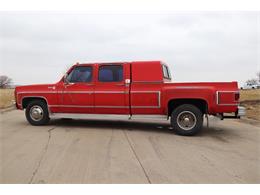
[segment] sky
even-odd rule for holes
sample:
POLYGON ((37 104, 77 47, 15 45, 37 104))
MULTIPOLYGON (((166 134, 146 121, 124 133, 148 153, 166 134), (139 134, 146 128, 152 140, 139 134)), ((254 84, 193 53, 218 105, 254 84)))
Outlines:
POLYGON ((260 70, 260 12, 177 12, 154 14, 94 14, 70 12, 0 12, 0 75, 6 75, 12 78, 15 85, 43 83, 56 83, 69 67, 77 62, 83 63, 90 62, 104 62, 150 60, 160 60, 165 62, 170 66, 173 82, 224 81, 237 81, 242 85, 248 79, 256 77, 256 72, 260 70))

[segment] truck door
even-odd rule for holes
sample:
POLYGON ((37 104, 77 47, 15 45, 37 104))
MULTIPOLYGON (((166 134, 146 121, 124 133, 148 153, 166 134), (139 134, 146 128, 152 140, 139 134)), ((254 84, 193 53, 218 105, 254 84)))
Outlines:
POLYGON ((97 64, 97 78, 95 86, 95 93, 94 97, 95 113, 98 114, 130 114, 129 99, 129 93, 130 85, 128 81, 130 81, 130 64, 126 63, 120 64, 116 63, 114 64, 97 64))
POLYGON ((60 111, 66 113, 93 113, 94 111, 94 87, 93 74, 94 70, 92 65, 87 65, 89 66, 83 65, 85 66, 77 66, 71 71, 67 77, 67 79, 68 83, 64 83, 63 89, 62 91, 61 100, 60 111))

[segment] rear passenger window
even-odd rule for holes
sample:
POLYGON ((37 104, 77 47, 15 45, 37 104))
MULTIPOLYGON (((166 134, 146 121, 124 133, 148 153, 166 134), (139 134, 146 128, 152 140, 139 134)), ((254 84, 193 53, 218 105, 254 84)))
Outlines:
POLYGON ((123 80, 123 67, 120 65, 104 65, 99 67, 99 77, 98 75, 99 81, 104 82, 119 82, 123 80))

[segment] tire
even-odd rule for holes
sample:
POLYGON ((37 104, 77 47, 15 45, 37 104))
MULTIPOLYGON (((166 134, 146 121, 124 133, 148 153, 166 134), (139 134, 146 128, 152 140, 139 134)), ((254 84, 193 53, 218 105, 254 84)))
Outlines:
POLYGON ((191 136, 196 134, 202 129, 203 123, 203 114, 199 108, 193 105, 189 104, 183 104, 174 109, 171 115, 171 124, 173 128, 173 129, 177 134, 187 136, 191 136))
POLYGON ((44 101, 40 100, 35 100, 31 102, 30 102, 26 108, 26 109, 25 113, 27 121, 32 125, 37 126, 44 125, 48 123, 50 119, 47 105, 44 101))

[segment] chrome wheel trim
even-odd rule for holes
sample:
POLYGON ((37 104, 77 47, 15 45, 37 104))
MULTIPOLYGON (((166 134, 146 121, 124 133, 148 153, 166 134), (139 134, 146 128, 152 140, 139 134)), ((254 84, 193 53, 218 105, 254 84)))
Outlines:
POLYGON ((42 107, 38 106, 39 105, 35 105, 30 108, 30 113, 29 111, 30 115, 30 118, 35 121, 39 121, 43 119, 43 112, 44 114, 42 107))
POLYGON ((179 113, 177 117, 177 123, 180 128, 187 131, 190 130, 195 127, 197 120, 197 119, 194 113, 193 113, 189 111, 182 111, 184 112, 179 113))

